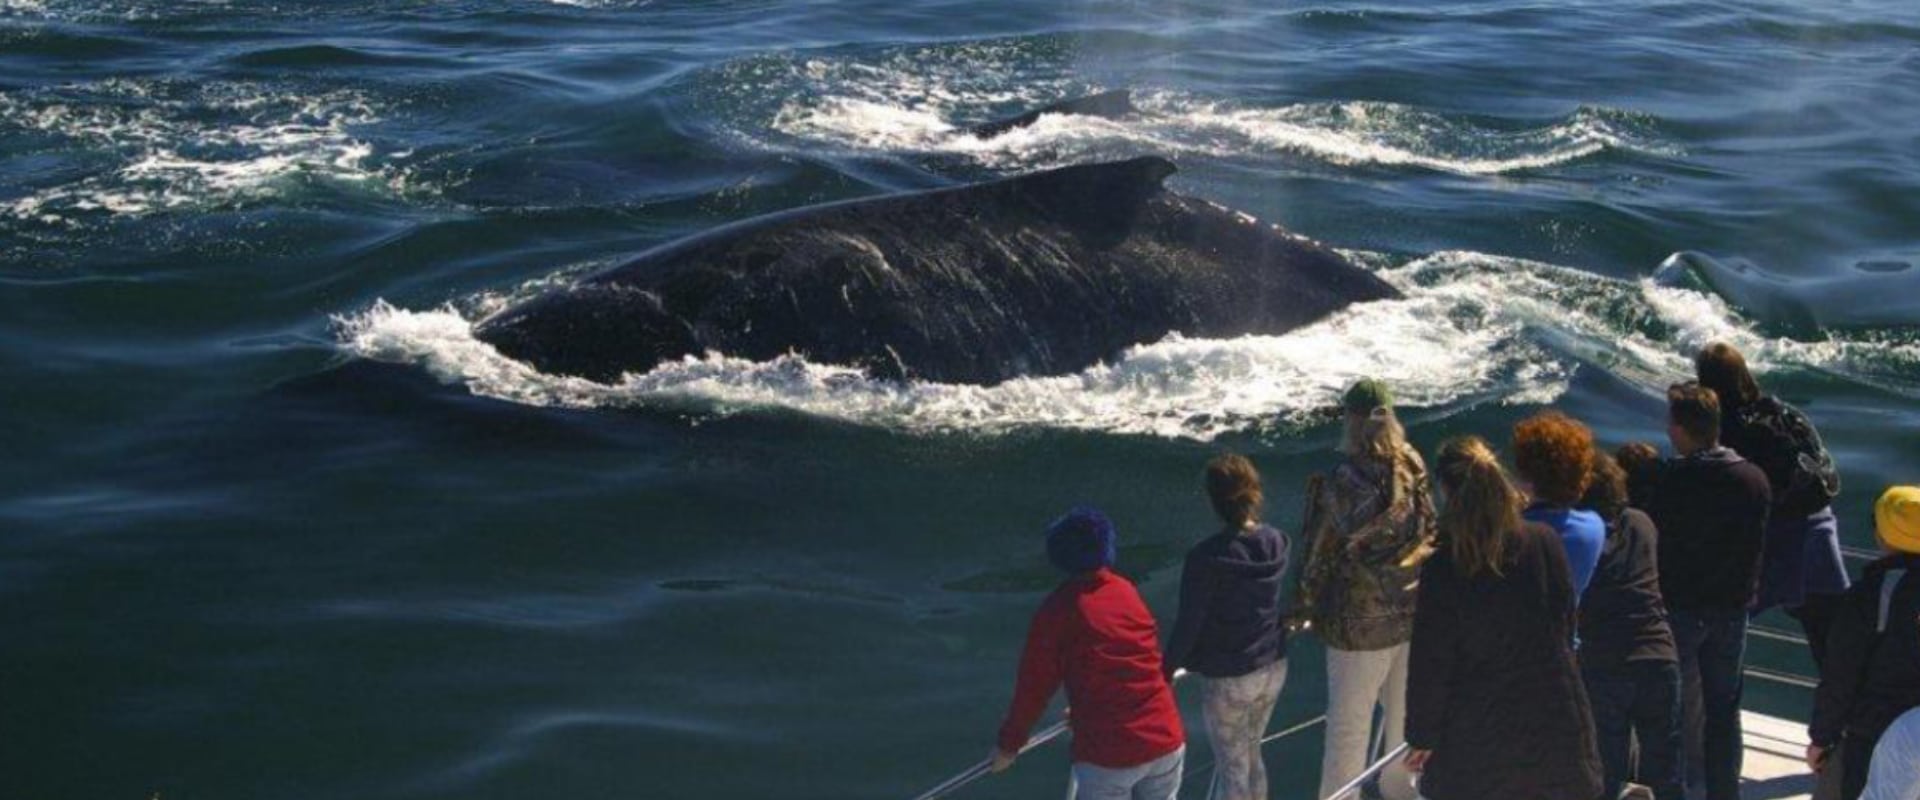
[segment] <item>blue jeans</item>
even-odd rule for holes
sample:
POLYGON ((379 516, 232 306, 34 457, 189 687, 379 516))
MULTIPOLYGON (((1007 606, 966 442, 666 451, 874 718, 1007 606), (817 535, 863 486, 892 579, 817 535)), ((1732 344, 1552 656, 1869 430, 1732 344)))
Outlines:
POLYGON ((1670 621, 1678 648, 1682 673, 1697 672, 1701 687, 1703 725, 1701 733, 1707 800, 1739 800, 1739 781, 1742 767, 1743 745, 1739 714, 1743 685, 1743 666, 1747 627, 1747 611, 1740 610, 1672 612, 1670 621))
POLYGON ((1109 768, 1077 761, 1072 764, 1069 797, 1073 800, 1176 800, 1181 783, 1185 750, 1184 746, 1153 761, 1127 768, 1109 768))
POLYGON ((1617 797, 1624 782, 1634 780, 1652 789, 1657 800, 1685 800, 1680 765, 1682 755, 1680 681, 1679 666, 1674 662, 1638 661, 1607 669, 1583 669, 1582 674, 1591 705, 1606 782, 1606 798, 1617 797), (1630 738, 1637 734, 1641 746, 1637 775, 1629 768, 1630 738))

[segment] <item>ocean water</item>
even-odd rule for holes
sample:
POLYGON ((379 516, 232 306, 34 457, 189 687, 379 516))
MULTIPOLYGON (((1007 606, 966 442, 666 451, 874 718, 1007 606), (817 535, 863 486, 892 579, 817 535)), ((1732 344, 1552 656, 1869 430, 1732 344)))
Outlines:
MULTIPOLYGON (((1589 420, 1606 444, 1660 436, 1661 391, 1701 343, 1729 339, 1750 352, 1766 384, 1812 414, 1843 466, 1842 537, 1869 547, 1868 507, 1880 486, 1920 475, 1920 8, 1905 0, 1370 3, 644 0, 370 2, 363 0, 0 0, 0 727, 0 798, 903 797, 983 756, 1006 703, 1025 619, 1049 583, 1037 531, 1072 503, 1101 504, 1122 526, 1122 564, 1163 619, 1173 612, 1180 553, 1212 528, 1198 470, 1219 449, 1247 451, 1267 475, 1273 522, 1294 526, 1305 476, 1330 464, 1334 432, 1318 411, 1359 374, 1393 381, 1418 445, 1468 431, 1503 440, 1511 423, 1549 403, 1589 420), (1084 372, 984 387, 882 381, 798 355, 757 363, 713 353, 604 384, 542 374, 474 340, 472 323, 499 306, 675 238, 765 212, 1148 152, 1180 165, 1168 184, 1330 243, 1406 292, 1283 336, 1146 342, 1084 372), (1125 120, 1060 117, 984 139, 965 126, 1086 92, 1130 87, 1142 112, 1125 120), (1748 270, 1723 279, 1704 260, 1748 270)), ((1326 695, 1318 643, 1299 641, 1275 728, 1315 716, 1326 695)), ((1317 730, 1268 747, 1278 797, 1307 798, 1317 781, 1317 730)), ((1059 792, 1067 755, 1055 746, 963 797, 1059 792)), ((1749 707, 1805 718, 1805 691, 1753 682, 1749 707)), ((1806 672, 1795 647, 1756 639, 1754 662, 1806 672)))

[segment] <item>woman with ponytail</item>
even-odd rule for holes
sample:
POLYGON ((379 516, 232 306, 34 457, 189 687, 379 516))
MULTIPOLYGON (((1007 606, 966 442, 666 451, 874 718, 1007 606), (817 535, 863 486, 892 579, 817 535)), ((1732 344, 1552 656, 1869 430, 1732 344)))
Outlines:
MULTIPOLYGON (((1319 797, 1327 796, 1365 770, 1376 705, 1383 707, 1381 739, 1385 750, 1398 746, 1402 738, 1408 643, 1414 614, 1414 587, 1420 563, 1430 551, 1435 521, 1424 462, 1406 440, 1392 407, 1392 395, 1384 384, 1367 378, 1352 385, 1343 398, 1345 424, 1342 462, 1329 474, 1311 479, 1303 525, 1310 549, 1297 599, 1301 623, 1310 625, 1326 644, 1329 699, 1319 797)), ((1386 800, 1410 799, 1410 779, 1395 765, 1379 782, 1386 800)))
POLYGON ((1259 746, 1286 677, 1286 633, 1281 616, 1280 595, 1290 547, 1284 534, 1260 521, 1263 499, 1259 474, 1245 457, 1228 453, 1211 461, 1205 469, 1205 488, 1221 526, 1187 553, 1182 579, 1178 617, 1165 651, 1164 669, 1168 677, 1181 667, 1200 676, 1205 724, 1217 764, 1209 797, 1219 800, 1263 800, 1269 796, 1259 746))
POLYGON ((1422 568, 1411 645, 1406 736, 1410 749, 1404 763, 1420 775, 1420 795, 1431 800, 1596 800, 1603 795, 1602 769, 1595 742, 1593 720, 1571 648, 1575 591, 1566 552, 1552 529, 1522 520, 1523 499, 1483 440, 1466 436, 1444 443, 1435 461, 1442 496, 1437 553, 1422 568))

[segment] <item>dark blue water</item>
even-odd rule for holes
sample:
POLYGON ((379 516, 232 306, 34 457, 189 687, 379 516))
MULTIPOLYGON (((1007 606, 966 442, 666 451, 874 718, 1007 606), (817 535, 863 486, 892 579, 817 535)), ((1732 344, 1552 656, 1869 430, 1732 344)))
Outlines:
MULTIPOLYGON (((1066 504, 1095 501, 1122 523, 1125 565, 1158 613, 1171 613, 1180 551, 1211 526, 1197 470, 1217 448, 1248 450, 1268 476, 1276 523, 1295 524, 1300 481, 1328 463, 1333 431, 1311 413, 1357 374, 1394 380, 1421 446, 1462 431, 1494 436, 1545 402, 1589 419, 1607 443, 1658 436, 1659 391, 1712 338, 1747 348, 1768 385, 1811 412, 1844 466, 1843 537, 1868 546, 1867 508, 1881 484, 1914 479, 1920 432, 1920 235, 1920 8, 1909 2, 1456 2, 1424 4, 1193 2, 216 2, 0 0, 0 694, 0 797, 904 797, 984 754, 1005 702, 1024 621, 1051 578, 1039 562, 1037 528, 1066 504), (476 343, 469 323, 505 302, 667 240, 761 212, 1151 151, 1181 165, 1170 184, 1341 247, 1408 293, 1282 337, 1154 342, 1083 374, 982 387, 888 383, 797 357, 757 364, 716 355, 603 385, 539 374, 476 343), (955 128, 1084 92, 1130 86, 1144 113, 1129 120, 1058 118, 983 141, 955 128), (1728 279, 1707 266, 1659 266, 1682 249, 1751 270, 1728 279)), ((1325 698, 1318 646, 1300 646, 1276 726, 1312 717, 1325 698)), ((1301 799, 1316 782, 1317 731, 1269 748, 1280 796, 1301 799)), ((1057 792, 1066 754, 1054 749, 968 796, 1057 792)), ((1769 686, 1750 706, 1802 717, 1806 694, 1769 686)), ((1804 671, 1794 647, 1757 641, 1755 661, 1804 671)))

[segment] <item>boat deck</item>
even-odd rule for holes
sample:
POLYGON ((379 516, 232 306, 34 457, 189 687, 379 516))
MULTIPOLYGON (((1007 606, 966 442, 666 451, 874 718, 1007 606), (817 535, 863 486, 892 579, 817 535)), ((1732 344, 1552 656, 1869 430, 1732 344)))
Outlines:
POLYGON ((1742 711, 1742 722, 1745 744, 1741 792, 1743 800, 1807 800, 1815 794, 1816 780, 1804 765, 1804 752, 1808 742, 1805 724, 1749 711, 1742 711))

